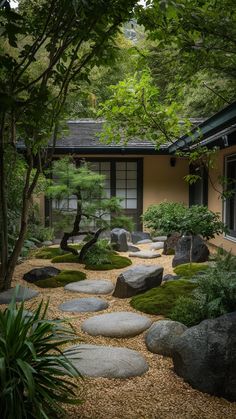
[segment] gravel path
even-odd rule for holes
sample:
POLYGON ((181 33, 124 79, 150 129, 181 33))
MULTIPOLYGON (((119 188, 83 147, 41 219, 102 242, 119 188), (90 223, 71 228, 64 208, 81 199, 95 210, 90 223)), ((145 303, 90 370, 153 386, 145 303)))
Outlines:
MULTIPOLYGON (((173 372, 173 367, 171 359, 148 352, 144 342, 144 334, 132 338, 120 339, 90 336, 82 332, 80 326, 82 321, 92 316, 94 313, 63 313, 57 309, 59 304, 74 298, 86 297, 86 294, 76 294, 69 291, 65 291, 61 288, 42 290, 34 286, 29 286, 40 291, 40 296, 33 300, 25 303, 26 309, 31 309, 43 298, 50 298, 49 317, 54 318, 70 318, 72 324, 76 327, 80 340, 87 344, 109 345, 130 348, 138 351, 143 354, 149 365, 149 370, 144 376, 123 380, 99 378, 87 379, 81 384, 84 388, 82 398, 86 401, 79 407, 67 407, 67 414, 66 419, 174 419, 236 419, 236 403, 231 403, 225 400, 207 395, 193 389, 173 372)), ((76 269, 86 272, 88 279, 106 279, 114 282, 122 270, 105 271, 101 272, 85 271, 79 264, 55 264, 60 269, 76 269)), ((16 270, 13 285, 17 283, 27 285, 22 279, 24 273, 35 267, 50 265, 52 264, 47 260, 31 259, 18 266, 16 270)), ((99 313, 107 313, 117 311, 135 311, 129 304, 129 299, 117 299, 109 295, 104 297, 109 302, 109 308, 99 313)), ((164 268, 164 274, 173 273, 171 266, 172 256, 162 256, 161 258, 144 261, 137 258, 133 259, 133 264, 161 264, 164 268)), ((153 316, 148 316, 154 321, 163 317, 153 316)), ((150 245, 141 245, 142 250, 148 249, 150 245)))

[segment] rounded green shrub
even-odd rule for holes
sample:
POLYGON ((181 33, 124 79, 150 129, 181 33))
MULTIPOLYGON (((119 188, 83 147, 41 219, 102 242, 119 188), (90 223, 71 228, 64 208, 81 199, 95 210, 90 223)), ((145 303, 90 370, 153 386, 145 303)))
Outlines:
POLYGON ((64 287, 66 284, 83 280, 86 278, 86 274, 82 272, 78 271, 68 270, 63 270, 65 271, 61 271, 58 275, 43 280, 37 281, 33 284, 41 288, 51 288, 64 287))
POLYGON ((126 257, 120 256, 112 252, 111 252, 109 256, 109 263, 100 264, 96 265, 92 265, 88 264, 85 265, 86 269, 93 270, 104 270, 121 269, 129 266, 132 265, 132 261, 128 258, 126 257))
POLYGON ((196 299, 189 297, 188 297, 183 296, 178 298, 172 310, 169 315, 170 319, 176 321, 180 322, 186 325, 187 327, 191 327, 197 324, 198 324, 205 318, 203 309, 201 305, 196 299))
POLYGON ((181 296, 187 296, 191 295, 193 291, 197 286, 195 283, 190 282, 187 280, 182 280, 169 281, 158 287, 150 290, 143 294, 138 295, 132 298, 130 303, 133 308, 140 311, 150 314, 154 314, 158 315, 169 316, 177 300, 181 296))
MULTIPOLYGON (((42 259, 50 259, 54 258, 58 256, 69 254, 69 253, 64 251, 59 247, 54 247, 48 246, 50 247, 44 247, 37 251, 34 255, 35 258, 42 259)), ((75 245, 71 245, 73 248, 80 249, 81 247, 80 243, 75 245)))

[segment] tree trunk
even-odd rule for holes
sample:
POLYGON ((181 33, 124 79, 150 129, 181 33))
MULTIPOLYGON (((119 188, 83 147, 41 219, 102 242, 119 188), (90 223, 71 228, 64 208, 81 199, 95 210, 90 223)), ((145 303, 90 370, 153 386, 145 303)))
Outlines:
POLYGON ((1 261, 0 270, 0 290, 4 287, 4 283, 7 270, 8 254, 8 220, 7 197, 7 185, 5 173, 6 172, 5 168, 4 147, 4 133, 5 119, 5 115, 2 115, 1 119, 0 136, 0 220, 1 240, 0 247, 1 251, 1 255, 0 257, 1 261))
POLYGON ((88 251, 97 241, 99 237, 99 236, 104 229, 105 228, 99 228, 94 234, 93 238, 86 243, 82 248, 79 254, 79 260, 80 262, 84 262, 84 259, 88 251))

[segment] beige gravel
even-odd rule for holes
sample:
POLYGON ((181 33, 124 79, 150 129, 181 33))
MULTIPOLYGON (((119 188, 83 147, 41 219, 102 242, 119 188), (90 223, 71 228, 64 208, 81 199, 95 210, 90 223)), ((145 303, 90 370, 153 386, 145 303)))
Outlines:
MULTIPOLYGON (((173 367, 171 359, 147 352, 144 341, 144 334, 129 339, 119 339, 89 336, 81 331, 80 325, 83 320, 93 315, 92 313, 70 314, 66 312, 66 317, 70 318, 78 333, 79 338, 85 343, 118 346, 125 347, 136 350, 143 354, 149 365, 149 370, 144 376, 128 379, 109 379, 101 378, 85 379, 83 393, 84 403, 77 407, 67 407, 67 419, 161 419, 236 419, 236 403, 231 403, 223 399, 204 394, 193 389, 173 372, 173 367)), ((24 305, 30 310, 43 298, 50 298, 49 313, 50 318, 64 318, 64 314, 58 310, 58 304, 70 299, 85 296, 84 294, 74 293, 59 288, 40 290, 40 296, 24 305)), ((118 270, 98 272, 92 271, 86 271, 79 264, 56 264, 55 266, 61 269, 69 269, 85 271, 88 279, 106 279, 111 280, 115 283, 117 277, 123 270, 118 270)), ((17 266, 13 286, 17 283, 26 285, 22 278, 23 274, 33 268, 52 264, 48 260, 31 259, 17 266)), ((135 311, 129 304, 129 299, 122 300, 109 296, 103 296, 109 303, 109 308, 99 313, 117 311, 135 311)), ((164 274, 172 273, 171 262, 173 256, 163 256, 159 259, 145 260, 133 258, 133 264, 161 264, 164 268, 164 274)), ((154 321, 162 318, 158 316, 148 316, 154 321)), ((148 249, 149 245, 141 245, 142 250, 148 249)), ((39 289, 32 284, 32 288, 39 289)))

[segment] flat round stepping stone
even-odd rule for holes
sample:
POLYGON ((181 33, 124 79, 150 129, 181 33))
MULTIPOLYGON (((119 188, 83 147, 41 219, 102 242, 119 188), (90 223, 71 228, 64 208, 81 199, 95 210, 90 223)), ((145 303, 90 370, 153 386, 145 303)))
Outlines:
POLYGON ((155 242, 150 246, 150 250, 156 250, 163 249, 164 247, 164 242, 162 241, 158 241, 160 242, 155 242))
POLYGON ((148 371, 148 365, 145 359, 136 351, 125 348, 105 346, 91 345, 82 344, 80 345, 76 345, 66 350, 64 353, 83 376, 94 377, 117 378, 128 378, 142 375, 148 371))
POLYGON ((82 324, 82 330, 86 332, 90 335, 95 336, 99 335, 107 337, 114 337, 118 338, 131 337, 139 334, 150 327, 152 323, 148 317, 131 312, 113 312, 94 316, 86 320, 82 324))
POLYGON ((135 257, 143 259, 152 259, 162 256, 159 254, 155 253, 152 251, 139 251, 137 252, 131 252, 129 253, 129 257, 135 257))
POLYGON ((69 291, 82 293, 93 294, 108 294, 114 291, 114 286, 112 282, 111 281, 103 280, 84 280, 82 281, 67 284, 64 288, 64 289, 69 291))
POLYGON ((38 296, 39 292, 29 288, 21 286, 18 286, 18 288, 15 288, 15 287, 8 290, 0 293, 0 304, 9 304, 14 296, 15 296, 15 301, 19 302, 29 300, 37 296, 38 296))
POLYGON ((108 304, 106 300, 99 298, 94 297, 90 297, 88 298, 83 298, 70 300, 65 302, 60 305, 59 306, 59 310, 69 312, 94 312, 102 310, 108 308, 108 304))
POLYGON ((142 239, 144 240, 140 240, 136 243, 137 245, 142 244, 147 244, 152 243, 152 240, 150 239, 142 239))

